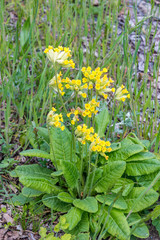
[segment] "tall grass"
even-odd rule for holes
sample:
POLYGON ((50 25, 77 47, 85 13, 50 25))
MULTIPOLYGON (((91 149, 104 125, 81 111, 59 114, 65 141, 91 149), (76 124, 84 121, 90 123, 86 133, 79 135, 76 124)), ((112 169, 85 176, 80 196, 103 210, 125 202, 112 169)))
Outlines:
MULTIPOLYGON (((45 124, 45 117, 49 109, 53 103, 53 97, 50 93, 47 82, 54 76, 54 71, 46 61, 43 51, 46 46, 51 45, 56 46, 60 45, 67 46, 71 48, 74 60, 78 64, 73 72, 66 71, 66 75, 71 76, 81 77, 81 67, 84 65, 94 67, 109 67, 109 74, 115 81, 115 85, 125 84, 131 93, 130 107, 127 103, 122 109, 115 108, 113 119, 111 138, 123 137, 125 133, 132 130, 141 138, 145 138, 151 140, 154 150, 158 152, 158 146, 160 138, 160 127, 156 124, 160 116, 159 105, 157 98, 157 85, 153 86, 151 81, 148 88, 148 65, 153 53, 153 44, 149 48, 149 39, 151 34, 152 24, 152 19, 145 36, 147 45, 144 50, 145 65, 143 77, 140 82, 137 76, 137 72, 138 60, 137 55, 141 42, 140 37, 145 18, 139 23, 137 19, 136 6, 135 11, 136 27, 131 29, 129 22, 129 15, 125 17, 124 27, 122 27, 122 33, 118 35, 118 17, 122 10, 127 8, 125 1, 99 1, 99 6, 94 6, 91 1, 83 0, 53 0, 43 1, 45 0, 8 1, 0 0, 0 29, 1 33, 0 44, 0 58, 1 80, 0 93, 1 117, 5 113, 0 122, 5 121, 5 128, 1 130, 7 144, 8 145, 15 134, 22 136, 33 121, 35 125, 41 125, 45 124), (126 115, 129 111, 134 124, 130 127, 123 125, 123 133, 116 134, 114 127, 117 114, 121 110, 125 121, 126 115), (128 37, 131 32, 135 32, 136 36, 134 54, 131 53, 131 48, 128 37), (17 130, 9 131, 14 122, 17 130), (155 97, 151 94, 156 91, 155 97)), ((158 54, 154 61, 153 74, 153 79, 157 84, 160 59, 158 54)))

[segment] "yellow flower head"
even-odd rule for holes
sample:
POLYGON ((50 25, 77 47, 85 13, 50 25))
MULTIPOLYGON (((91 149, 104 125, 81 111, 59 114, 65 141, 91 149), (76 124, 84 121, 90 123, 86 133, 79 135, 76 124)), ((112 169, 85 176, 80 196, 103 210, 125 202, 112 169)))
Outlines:
POLYGON ((62 126, 63 118, 62 114, 59 114, 55 113, 55 107, 53 112, 53 110, 52 110, 48 113, 47 117, 47 121, 50 126, 53 126, 59 128, 63 131, 65 128, 66 127, 62 126))
POLYGON ((126 99, 126 98, 130 98, 130 95, 128 91, 124 86, 125 85, 120 85, 122 86, 118 88, 115 93, 115 98, 116 100, 120 100, 124 102, 126 99))
POLYGON ((64 47, 60 46, 58 48, 54 48, 51 46, 47 46, 49 47, 44 50, 44 54, 45 52, 47 56, 50 61, 54 64, 60 65, 66 67, 70 67, 74 68, 75 66, 74 61, 70 59, 69 61, 69 59, 71 56, 69 48, 64 47))

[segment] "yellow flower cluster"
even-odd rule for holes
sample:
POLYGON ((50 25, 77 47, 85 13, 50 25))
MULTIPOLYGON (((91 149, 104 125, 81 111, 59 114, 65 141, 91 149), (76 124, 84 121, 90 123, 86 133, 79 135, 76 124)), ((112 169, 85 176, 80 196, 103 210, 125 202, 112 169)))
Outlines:
POLYGON ((51 108, 53 109, 48 113, 47 117, 47 121, 50 126, 54 126, 61 129, 62 131, 66 128, 63 126, 62 127, 63 118, 62 114, 55 114, 56 110, 55 108, 51 108))
POLYGON ((58 75, 57 73, 57 76, 55 76, 50 80, 49 84, 50 88, 51 86, 57 93, 59 88, 60 95, 61 94, 62 96, 66 93, 62 90, 64 90, 64 88, 62 84, 62 82, 61 75, 62 77, 61 71, 58 75), (58 84, 58 89, 57 90, 57 86, 58 84))
POLYGON ((86 144, 86 141, 92 141, 90 142, 94 141, 95 138, 94 129, 93 127, 89 128, 88 129, 86 124, 81 125, 83 126, 79 125, 78 125, 75 131, 75 133, 77 137, 78 141, 79 141, 83 144, 86 144))
POLYGON ((91 118, 92 116, 92 114, 95 114, 99 111, 97 110, 96 109, 97 106, 98 108, 100 103, 98 101, 97 103, 95 99, 92 99, 91 101, 85 104, 85 109, 82 114, 83 117, 89 116, 87 117, 91 118))
POLYGON ((73 116, 73 117, 71 121, 71 124, 74 125, 75 125, 76 121, 79 121, 78 113, 79 115, 80 111, 79 110, 81 109, 75 109, 77 110, 73 109, 72 109, 70 113, 67 114, 67 117, 70 118, 72 114, 73 116))
POLYGON ((120 100, 124 102, 126 99, 126 98, 130 98, 130 95, 128 91, 124 86, 125 85, 120 85, 122 86, 118 88, 115 93, 115 98, 116 100, 120 100))
POLYGON ((108 141, 101 140, 98 136, 97 136, 93 142, 92 142, 90 146, 90 150, 94 152, 99 152, 101 156, 102 154, 103 158, 104 156, 106 160, 108 160, 108 156, 105 155, 105 152, 111 152, 111 150, 112 150, 110 146, 112 144, 108 141))
POLYGON ((107 93, 110 92, 115 92, 115 88, 109 88, 114 81, 110 78, 109 79, 107 75, 108 69, 103 67, 102 72, 99 67, 92 71, 91 67, 87 67, 87 68, 84 67, 80 70, 84 73, 83 74, 85 77, 82 79, 84 83, 88 83, 88 89, 95 87, 96 90, 98 94, 102 96, 106 99, 108 97, 107 93))
POLYGON ((71 91, 76 91, 77 94, 83 96, 81 97, 86 98, 87 96, 88 95, 84 92, 83 91, 83 90, 88 88, 87 84, 82 85, 82 81, 78 79, 76 80, 72 79, 74 80, 71 80, 67 77, 66 79, 62 79, 62 82, 65 83, 65 88, 68 89, 73 90, 71 91))
POLYGON ((47 46, 49 47, 44 50, 44 54, 45 52, 48 58, 53 64, 57 64, 65 67, 70 67, 74 68, 75 66, 75 64, 72 59, 68 60, 71 56, 70 52, 72 51, 68 48, 60 46, 57 47, 59 48, 54 48, 51 46, 47 46))
POLYGON ((105 155, 105 152, 110 152, 112 150, 110 146, 111 145, 109 141, 107 141, 101 140, 97 133, 94 133, 94 129, 93 127, 89 128, 84 124, 82 125, 78 125, 75 131, 76 137, 77 135, 77 140, 81 142, 82 144, 86 144, 86 142, 90 142, 91 143, 90 147, 90 151, 97 152, 101 154, 101 155, 107 159, 108 159, 108 156, 105 155))

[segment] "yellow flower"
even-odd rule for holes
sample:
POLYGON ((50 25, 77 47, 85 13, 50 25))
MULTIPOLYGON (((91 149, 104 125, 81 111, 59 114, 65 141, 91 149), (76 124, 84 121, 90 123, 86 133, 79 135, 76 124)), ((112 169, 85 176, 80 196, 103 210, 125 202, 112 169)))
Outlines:
POLYGON ((126 98, 130 98, 130 94, 128 94, 128 90, 123 86, 125 85, 120 85, 122 86, 118 88, 115 93, 115 98, 116 100, 120 100, 124 102, 126 99, 126 98))
POLYGON ((61 130, 64 131, 65 127, 63 126, 62 125, 61 130))
POLYGON ((98 145, 97 147, 97 151, 100 152, 102 149, 102 147, 98 145))
POLYGON ((51 46, 49 46, 49 47, 45 49, 44 54, 45 52, 47 56, 50 61, 54 64, 56 64, 67 67, 71 67, 74 68, 75 64, 74 65, 73 60, 69 60, 67 59, 71 56, 70 54, 70 50, 66 48, 64 48, 61 46, 57 47, 59 48, 54 48, 51 46))
POLYGON ((90 108, 90 104, 85 104, 85 109, 89 110, 90 108))
POLYGON ((58 111, 53 107, 52 107, 52 111, 55 111, 53 112, 58 111))
POLYGON ((110 152, 112 151, 112 148, 107 148, 107 151, 110 152))
POLYGON ((105 146, 110 146, 112 144, 108 141, 106 141, 105 144, 105 146))
POLYGON ((106 147, 102 147, 102 151, 103 153, 107 151, 107 148, 106 147))
POLYGON ((93 146, 92 146, 91 150, 94 151, 98 150, 97 149, 95 145, 93 146))
POLYGON ((98 90, 100 89, 100 84, 96 84, 95 88, 98 90))
POLYGON ((115 92, 115 88, 112 88, 111 91, 114 92, 115 92))
POLYGON ((86 138, 86 140, 90 141, 91 139, 90 135, 87 135, 86 138))
POLYGON ((82 126, 78 125, 77 127, 78 131, 81 131, 82 130, 82 126))
POLYGON ((69 118, 71 114, 72 113, 67 113, 67 117, 69 118))
POLYGON ((75 121, 73 120, 71 120, 71 124, 74 125, 75 125, 75 121))

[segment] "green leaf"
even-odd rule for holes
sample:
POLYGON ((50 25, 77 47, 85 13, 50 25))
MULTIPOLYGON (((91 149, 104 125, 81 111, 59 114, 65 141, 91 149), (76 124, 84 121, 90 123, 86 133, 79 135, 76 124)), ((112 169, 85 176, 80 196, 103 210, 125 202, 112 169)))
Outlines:
POLYGON ((78 170, 77 169, 75 165, 75 164, 72 163, 67 161, 61 161, 61 164, 64 176, 67 183, 70 188, 72 188, 76 187, 78 182, 79 176, 78 170))
POLYGON ((34 199, 25 196, 21 193, 18 195, 14 195, 11 200, 11 204, 12 203, 16 206, 22 206, 28 203, 34 199))
MULTIPOLYGON (((71 240, 72 236, 69 234, 63 234, 65 235, 61 236, 61 240, 71 240)), ((56 239, 57 239, 57 238, 56 237, 56 239)))
POLYGON ((51 149, 51 155, 53 155, 54 159, 51 160, 58 166, 59 170, 61 170, 61 165, 59 164, 63 161, 72 161, 71 157, 71 134, 65 127, 65 129, 63 132, 61 129, 57 128, 51 127, 50 132, 50 136, 51 146, 50 151, 51 149))
MULTIPOLYGON (((93 187, 95 185, 98 180, 102 177, 103 170, 98 168, 95 170, 94 182, 93 180, 93 187)), ((92 179, 94 172, 91 172, 89 176, 88 182, 86 188, 86 192, 88 192, 91 185, 92 179)))
POLYGON ((144 150, 144 149, 141 145, 135 144, 130 140, 128 139, 124 139, 121 143, 121 148, 116 151, 114 151, 110 153, 106 154, 109 156, 109 161, 114 161, 125 160, 129 158, 131 156, 144 150))
POLYGON ((53 179, 50 175, 51 175, 52 171, 46 168, 43 168, 36 164, 32 164, 34 165, 19 166, 15 168, 16 173, 19 178, 20 182, 25 186, 29 188, 33 188, 34 189, 42 192, 49 193, 53 192, 57 193, 62 191, 61 188, 60 188, 54 185, 57 183, 57 179, 53 179))
POLYGON ((29 18, 25 21, 20 33, 20 44, 22 48, 23 48, 25 44, 28 40, 30 31, 30 18, 29 18))
POLYGON ((43 194, 43 192, 33 189, 25 187, 22 189, 22 194, 26 197, 35 197, 39 196, 43 194))
POLYGON ((50 153, 49 155, 47 152, 37 149, 32 149, 30 150, 26 150, 21 152, 20 155, 22 156, 37 157, 42 158, 51 159, 50 153))
POLYGON ((88 214, 87 212, 83 212, 82 216, 80 221, 75 228, 68 232, 71 234, 76 236, 80 233, 85 232, 89 232, 89 225, 88 214))
POLYGON ((155 227, 158 232, 158 233, 160 237, 160 218, 156 219, 155 218, 152 222, 153 226, 155 227))
POLYGON ((99 202, 104 203, 105 201, 105 205, 111 205, 114 201, 113 207, 119 209, 124 210, 128 208, 126 207, 128 207, 126 202, 123 197, 119 197, 115 202, 116 196, 116 194, 109 194, 107 195, 97 195, 96 198, 99 202))
POLYGON ((74 199, 73 199, 69 193, 65 192, 60 192, 62 193, 59 193, 57 197, 59 197, 57 198, 64 202, 71 203, 72 203, 74 199))
POLYGON ((152 189, 148 190, 145 195, 144 194, 141 198, 137 198, 147 189, 144 187, 134 187, 127 197, 125 197, 126 203, 127 201, 128 207, 127 212, 130 212, 132 210, 134 212, 138 212, 150 206, 155 203, 158 199, 159 195, 157 192, 152 189))
POLYGON ((115 184, 117 180, 121 177, 125 170, 126 164, 124 161, 116 161, 114 162, 109 162, 104 168, 102 177, 95 185, 95 190, 98 192, 106 192, 109 188, 115 184))
POLYGON ((139 222, 141 219, 140 215, 137 213, 133 213, 129 216, 128 221, 130 227, 131 225, 133 230, 135 228, 135 230, 131 233, 135 236, 139 238, 145 238, 149 237, 149 231, 147 225, 144 223, 139 223, 139 222), (136 226, 136 228, 134 227, 136 226))
POLYGON ((134 182, 132 180, 124 178, 119 178, 121 179, 118 179, 111 191, 115 193, 117 193, 123 189, 124 189, 122 193, 122 196, 127 196, 134 186, 134 182))
POLYGON ((80 222, 82 215, 83 212, 79 209, 74 207, 72 207, 66 215, 64 215, 66 219, 66 221, 69 225, 69 228, 67 229, 71 230, 76 227, 79 222, 80 222))
POLYGON ((97 200, 93 197, 88 197, 82 200, 78 199, 76 199, 74 200, 73 203, 74 206, 81 209, 82 210, 87 212, 94 213, 98 211, 98 205, 97 200))
POLYGON ((38 136, 42 137, 49 145, 50 142, 48 130, 47 128, 39 127, 35 128, 39 131, 37 131, 38 136))
POLYGON ((160 205, 157 205, 151 213, 151 217, 153 221, 154 220, 157 219, 160 215, 160 205))
POLYGON ((125 216, 121 211, 114 209, 112 209, 109 215, 108 220, 107 222, 106 219, 108 215, 108 209, 106 206, 103 211, 104 211, 104 218, 103 222, 104 224, 106 220, 106 224, 105 226, 108 232, 112 235, 116 237, 121 240, 128 240, 129 238, 130 233, 130 229, 127 221, 125 216))
MULTIPOLYGON (((136 177, 136 179, 139 184, 140 185, 146 187, 150 185, 155 177, 156 177, 159 172, 159 171, 152 173, 147 175, 139 176, 136 177)), ((154 184, 153 189, 157 191, 158 191, 160 187, 160 179, 154 184)))
POLYGON ((153 153, 149 152, 142 152, 138 153, 130 157, 125 161, 129 162, 134 161, 139 161, 151 159, 155 158, 155 155, 153 153))
POLYGON ((63 175, 63 171, 61 170, 53 172, 52 172, 51 176, 55 177, 63 175))
POLYGON ((128 176, 139 176, 147 174, 150 174, 159 170, 160 170, 160 161, 159 161, 156 159, 148 159, 150 160, 146 160, 137 162, 131 162, 127 163, 126 168, 126 172, 128 176))
POLYGON ((12 166, 13 164, 17 162, 17 161, 14 160, 14 158, 5 158, 5 159, 1 161, 0 166, 0 168, 7 168, 8 166, 12 166))
POLYGON ((111 143, 111 146, 110 146, 112 150, 111 152, 115 151, 121 148, 121 143, 119 142, 117 143, 111 143))
POLYGON ((106 130, 107 126, 110 121, 108 109, 106 108, 104 108, 97 116, 96 114, 95 121, 95 127, 96 131, 100 137, 103 137, 106 130))
POLYGON ((17 175, 15 170, 13 170, 9 172, 10 176, 13 177, 18 177, 18 175, 17 175))
POLYGON ((76 236, 75 240, 89 240, 89 236, 90 238, 89 233, 81 233, 79 234, 77 235, 79 236, 76 236))
POLYGON ((56 211, 65 212, 69 212, 67 211, 71 208, 71 204, 65 203, 59 200, 56 195, 51 194, 47 194, 43 196, 42 201, 44 205, 56 211))

